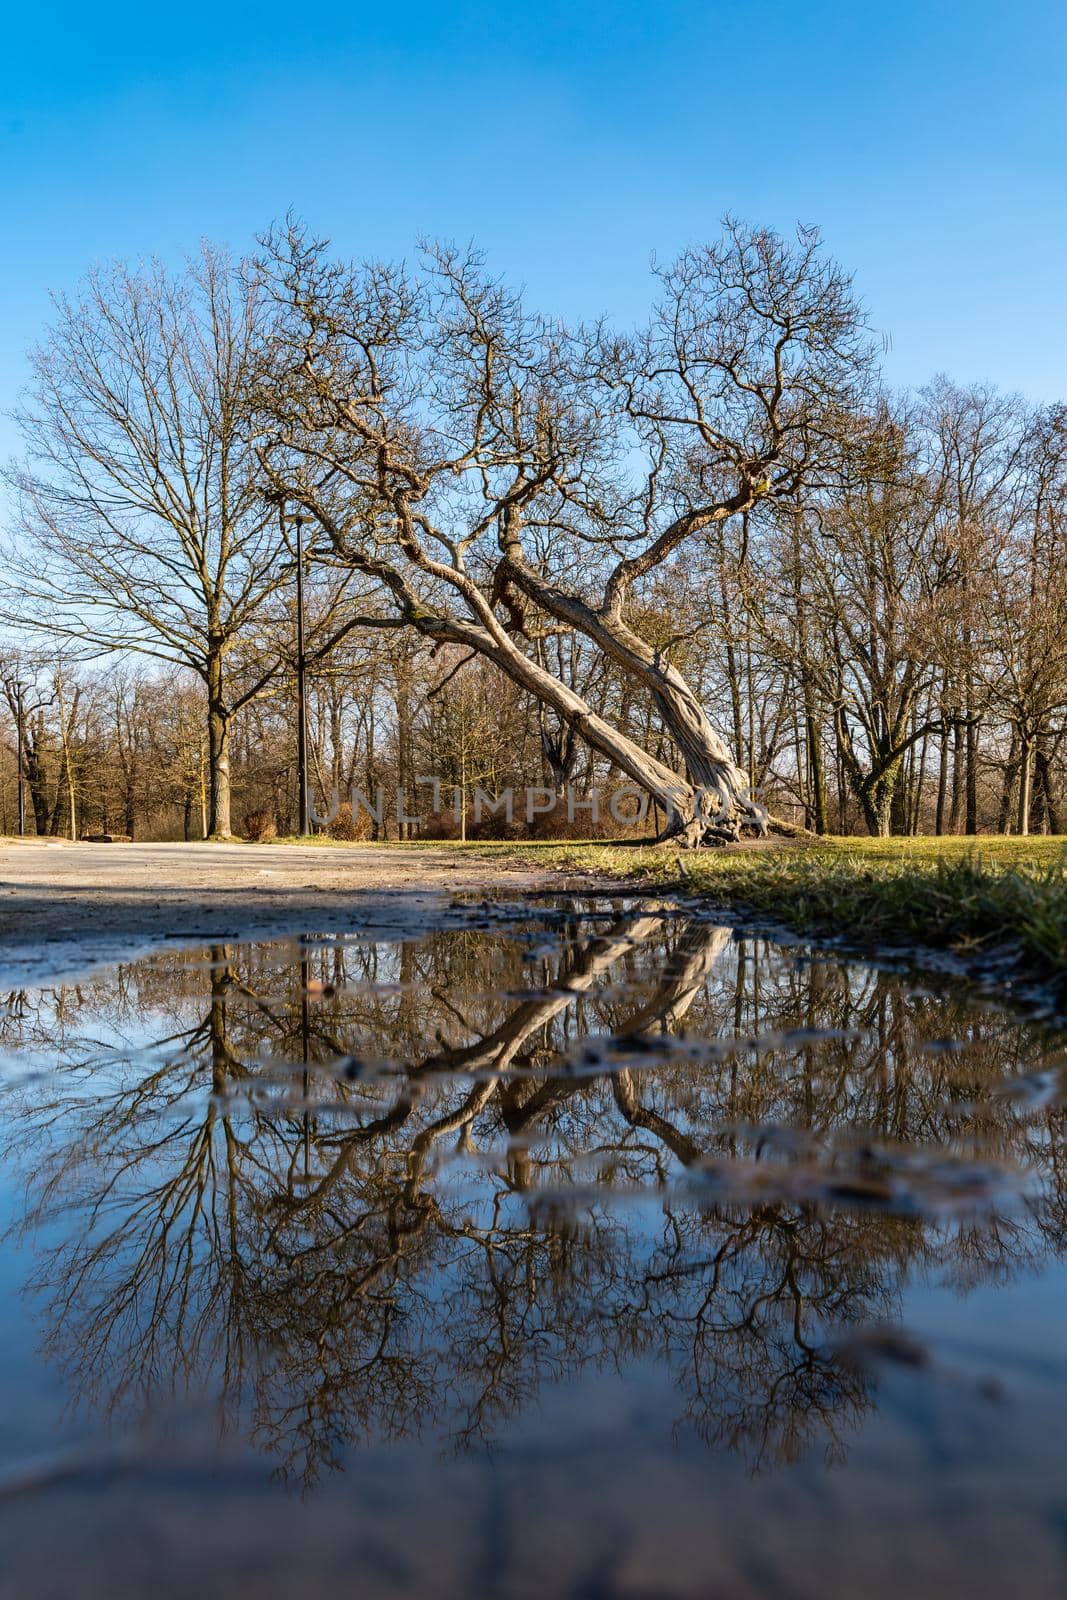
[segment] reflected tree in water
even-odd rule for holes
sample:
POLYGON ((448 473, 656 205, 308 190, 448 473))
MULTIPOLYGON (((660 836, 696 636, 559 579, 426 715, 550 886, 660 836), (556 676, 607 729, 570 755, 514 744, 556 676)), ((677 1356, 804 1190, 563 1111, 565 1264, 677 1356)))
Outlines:
POLYGON ((1009 1276, 1064 1246, 1063 1119, 1049 1073, 1034 1074, 1045 1041, 1017 1019, 920 993, 888 972, 782 954, 711 923, 652 906, 598 920, 559 914, 505 937, 491 927, 438 934, 418 944, 303 943, 160 956, 44 998, 10 997, 3 1032, 16 1057, 58 1037, 56 1071, 13 1080, 7 1094, 9 1152, 27 1171, 26 1233, 36 1235, 35 1289, 47 1298, 47 1347, 81 1403, 110 1415, 148 1413, 194 1394, 221 1394, 224 1429, 247 1430, 289 1478, 307 1486, 364 1439, 432 1433, 459 1449, 491 1440, 544 1389, 596 1369, 655 1359, 668 1370, 678 1395, 675 1423, 763 1468, 818 1447, 836 1460, 874 1395, 869 1371, 837 1356, 850 1331, 895 1322, 908 1277, 931 1273, 964 1289, 1009 1276), (1025 1197, 1001 1205, 1022 1172, 1030 1174, 1025 1197))

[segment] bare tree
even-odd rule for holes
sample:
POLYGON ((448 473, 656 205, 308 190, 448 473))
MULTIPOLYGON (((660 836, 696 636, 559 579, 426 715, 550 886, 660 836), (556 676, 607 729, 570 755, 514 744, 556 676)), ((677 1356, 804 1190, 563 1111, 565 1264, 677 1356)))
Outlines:
MULTIPOLYGON (((1024 441, 1023 495, 1017 518, 1001 529, 977 605, 985 627, 981 667, 987 699, 1010 723, 1016 755, 1017 789, 1016 827, 1021 835, 1030 831, 1036 756, 1044 744, 1059 731, 1055 723, 1067 710, 1067 466, 1067 415, 1062 407, 1053 407, 1035 416, 1024 441)), ((1045 804, 1050 803, 1045 767, 1045 804)))
POLYGON ((59 773, 58 740, 51 721, 55 706, 54 661, 46 655, 35 655, 15 651, 5 653, 0 669, 0 682, 12 719, 21 718, 23 776, 29 796, 35 832, 41 836, 51 833, 53 816, 58 820, 62 791, 59 773))
POLYGON ((905 756, 940 717, 928 695, 936 675, 933 644, 943 597, 957 570, 939 535, 939 491, 923 472, 909 416, 884 402, 874 416, 856 427, 837 482, 831 492, 785 508, 784 529, 773 558, 781 590, 773 611, 790 619, 787 630, 769 634, 770 644, 797 656, 804 679, 832 709, 839 760, 871 834, 888 836, 905 756))
POLYGON ((268 599, 291 576, 291 560, 279 543, 275 509, 264 500, 246 405, 256 353, 261 347, 261 295, 221 253, 205 247, 199 260, 175 277, 156 264, 138 273, 120 265, 91 272, 78 298, 56 300, 56 320, 44 343, 32 353, 34 385, 21 419, 28 463, 13 474, 21 513, 8 581, 0 595, 9 622, 40 627, 96 651, 132 651, 191 668, 205 684, 207 713, 210 835, 221 838, 231 833, 229 739, 233 714, 262 689, 277 669, 277 656, 258 654, 250 632, 268 599))
POLYGON ((662 295, 647 329, 631 340, 599 336, 597 377, 617 396, 649 463, 646 477, 584 538, 604 544, 602 526, 607 522, 620 555, 597 572, 598 584, 560 586, 533 572, 519 541, 502 542, 506 572, 539 607, 591 637, 610 659, 646 687, 680 752, 697 800, 683 831, 689 842, 735 831, 742 820, 761 828, 766 816, 748 793, 755 773, 743 771, 672 656, 639 632, 633 599, 641 584, 677 556, 692 559, 711 532, 744 518, 756 508, 790 497, 836 458, 842 422, 865 389, 871 356, 849 282, 836 264, 824 257, 816 230, 800 228, 794 245, 768 230, 746 228, 728 217, 722 238, 711 246, 687 251, 659 276, 662 295))
POLYGON ((925 452, 932 493, 936 496, 943 537, 951 547, 956 573, 941 657, 945 667, 944 701, 948 717, 942 731, 942 767, 946 765, 949 721, 953 736, 951 820, 969 834, 977 833, 979 744, 984 707, 981 702, 986 660, 982 606, 1001 535, 1020 513, 1020 493, 1025 500, 1023 450, 1027 432, 1025 412, 1016 398, 1002 395, 988 386, 961 388, 940 375, 923 391, 921 421, 927 440, 925 452))
POLYGON ((806 230, 796 246, 731 223, 720 246, 687 254, 663 277, 664 299, 648 332, 633 340, 611 339, 603 329, 575 334, 525 312, 516 296, 486 277, 477 258, 434 250, 419 280, 394 267, 352 269, 332 262, 325 247, 294 226, 270 240, 265 270, 280 307, 274 376, 262 399, 275 433, 261 453, 275 490, 314 515, 334 555, 379 581, 394 607, 391 623, 483 654, 667 809, 686 843, 735 837, 743 823, 763 829, 766 815, 747 793, 748 781, 681 672, 634 628, 633 596, 641 583, 698 535, 768 499, 790 494, 835 444, 841 416, 866 376, 867 353, 848 283, 806 230), (580 631, 652 697, 684 760, 684 777, 601 715, 548 668, 541 642, 559 629, 580 631), (635 451, 648 465, 634 475, 635 451))

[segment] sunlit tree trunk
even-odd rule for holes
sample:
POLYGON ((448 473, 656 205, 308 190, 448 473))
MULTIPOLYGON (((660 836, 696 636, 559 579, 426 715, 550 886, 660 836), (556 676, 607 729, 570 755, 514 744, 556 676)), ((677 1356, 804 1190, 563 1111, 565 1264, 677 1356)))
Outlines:
POLYGON ((221 656, 213 656, 208 660, 206 677, 208 701, 208 769, 207 776, 208 798, 206 833, 210 839, 220 840, 232 837, 231 811, 230 740, 230 714, 224 695, 223 662, 221 656))

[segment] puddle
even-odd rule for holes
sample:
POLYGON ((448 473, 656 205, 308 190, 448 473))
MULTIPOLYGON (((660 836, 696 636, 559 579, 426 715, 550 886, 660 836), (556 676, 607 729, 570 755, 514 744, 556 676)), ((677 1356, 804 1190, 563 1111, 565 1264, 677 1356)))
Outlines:
POLYGON ((1067 1586, 1067 1036, 952 984, 739 934, 678 907, 591 901, 459 908, 418 940, 307 937, 163 952, 62 985, 7 994, 0 1026, 0 1595, 294 1595, 704 1596, 1061 1595, 1067 1586))

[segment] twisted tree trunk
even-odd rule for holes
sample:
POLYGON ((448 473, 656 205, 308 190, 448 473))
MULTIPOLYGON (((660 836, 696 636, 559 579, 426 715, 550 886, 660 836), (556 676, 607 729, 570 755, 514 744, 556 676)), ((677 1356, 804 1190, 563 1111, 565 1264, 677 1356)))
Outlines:
POLYGON ((651 693, 665 728, 677 746, 685 764, 688 803, 669 811, 664 837, 677 838, 683 845, 694 847, 707 843, 724 843, 739 838, 743 827, 765 835, 769 821, 768 813, 750 797, 748 780, 710 720, 695 691, 680 672, 624 622, 618 604, 595 608, 542 579, 525 561, 516 534, 505 543, 504 572, 526 596, 549 615, 578 629, 602 650, 605 655, 651 693))
MULTIPOLYGON (((503 631, 453 617, 421 610, 410 612, 404 621, 429 639, 463 645, 492 661, 510 680, 553 711, 584 742, 618 768, 668 815, 663 837, 676 838, 684 844, 702 843, 711 835, 720 843, 737 836, 736 832, 720 828, 712 810, 721 791, 709 785, 706 791, 656 758, 594 710, 583 697, 522 651, 503 631)), ((710 778, 717 779, 721 766, 712 758, 706 768, 710 778)), ((744 780, 719 741, 719 745, 733 773, 744 780)), ((694 739, 694 753, 700 748, 694 739)))

